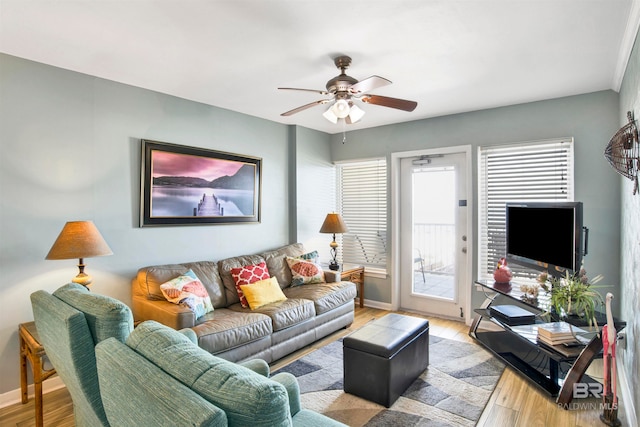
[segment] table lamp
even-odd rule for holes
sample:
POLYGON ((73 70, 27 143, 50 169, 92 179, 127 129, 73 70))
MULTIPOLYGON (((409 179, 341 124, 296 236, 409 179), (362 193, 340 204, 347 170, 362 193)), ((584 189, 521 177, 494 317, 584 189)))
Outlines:
POLYGON ((338 243, 336 241, 336 233, 346 233, 348 230, 340 214, 334 212, 327 215, 320 229, 320 233, 324 233, 333 234, 333 240, 330 244, 331 249, 330 250, 332 259, 329 266, 330 270, 338 271, 340 267, 336 259, 338 243))
POLYGON ((113 253, 92 221, 73 221, 66 223, 50 250, 45 259, 51 260, 70 259, 79 258, 79 264, 78 262, 79 274, 71 280, 86 287, 92 282, 92 278, 84 272, 84 258, 101 256, 112 255, 113 253))

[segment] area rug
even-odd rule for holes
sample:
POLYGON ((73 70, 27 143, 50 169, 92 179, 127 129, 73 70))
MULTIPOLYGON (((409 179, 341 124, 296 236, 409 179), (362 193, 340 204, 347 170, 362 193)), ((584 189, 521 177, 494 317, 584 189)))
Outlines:
POLYGON ((504 365, 479 345, 437 337, 430 335, 429 366, 390 408, 354 396, 343 391, 343 364, 342 339, 331 343, 282 368, 276 372, 289 372, 296 376, 300 384, 302 407, 322 413, 352 427, 371 426, 475 426, 504 369, 504 365))

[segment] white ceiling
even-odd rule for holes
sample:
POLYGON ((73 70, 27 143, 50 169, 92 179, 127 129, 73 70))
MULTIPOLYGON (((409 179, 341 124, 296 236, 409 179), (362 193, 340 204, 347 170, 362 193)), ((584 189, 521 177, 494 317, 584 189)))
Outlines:
POLYGON ((374 105, 360 104, 366 114, 359 124, 346 125, 346 131, 444 115, 610 89, 618 91, 640 21, 640 0, 193 0, 0 0, 0 52, 236 111, 282 123, 295 124, 333 134, 343 132, 344 125, 330 123, 321 116, 326 106, 318 106, 285 118, 280 113, 325 97, 315 93, 277 90, 281 86, 324 90, 327 80, 339 74, 332 61, 335 56, 345 53, 354 59, 347 73, 359 80, 375 74, 387 78, 394 84, 375 90, 374 94, 418 101, 418 107, 411 113, 374 105))

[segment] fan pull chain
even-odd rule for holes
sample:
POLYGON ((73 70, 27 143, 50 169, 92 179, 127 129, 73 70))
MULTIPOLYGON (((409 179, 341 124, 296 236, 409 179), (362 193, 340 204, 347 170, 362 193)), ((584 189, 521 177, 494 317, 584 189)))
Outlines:
POLYGON ((343 145, 345 144, 346 140, 346 123, 344 119, 342 120, 343 130, 343 139, 342 141, 343 145))

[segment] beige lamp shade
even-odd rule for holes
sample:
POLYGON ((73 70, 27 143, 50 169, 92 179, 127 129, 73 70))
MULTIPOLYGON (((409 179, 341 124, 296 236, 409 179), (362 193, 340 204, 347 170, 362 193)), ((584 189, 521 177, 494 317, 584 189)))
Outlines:
POLYGON ((86 286, 91 283, 91 278, 84 273, 84 269, 83 258, 112 255, 113 253, 93 222, 91 221, 74 221, 66 223, 47 255, 46 259, 51 260, 72 259, 76 258, 80 260, 78 265, 80 272, 72 281, 82 284, 86 286))
POLYGON ((336 272, 340 267, 337 261, 337 252, 338 244, 336 241, 336 234, 341 233, 346 233, 348 230, 340 214, 334 212, 327 215, 320 229, 320 233, 324 233, 333 234, 333 239, 330 245, 331 261, 328 268, 336 272))
POLYGON ((335 234, 340 233, 347 233, 348 229, 342 218, 340 214, 336 213, 328 213, 321 227, 320 232, 321 233, 335 234))

